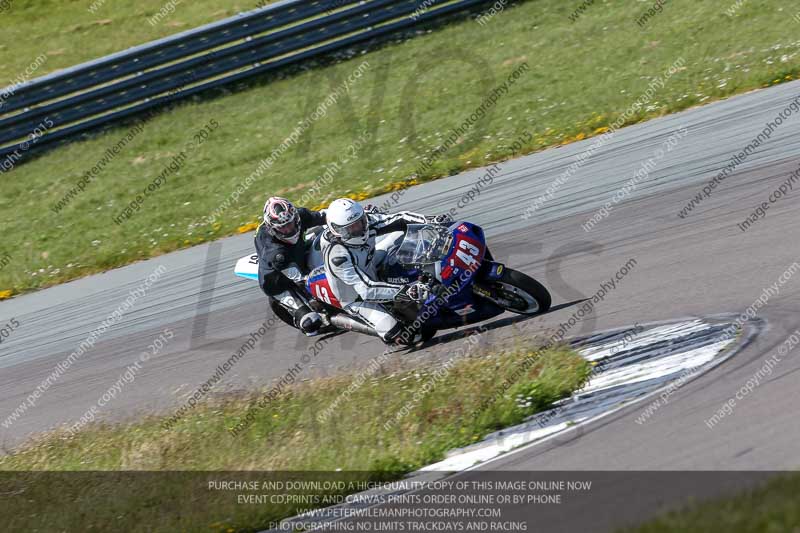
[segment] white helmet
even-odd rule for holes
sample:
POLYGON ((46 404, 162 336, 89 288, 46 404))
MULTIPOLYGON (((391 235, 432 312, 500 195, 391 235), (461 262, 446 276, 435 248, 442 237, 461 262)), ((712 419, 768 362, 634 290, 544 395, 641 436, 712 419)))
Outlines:
POLYGON ((327 227, 333 235, 339 238, 344 244, 352 246, 360 246, 367 242, 369 235, 368 218, 362 206, 357 202, 347 198, 342 198, 336 200, 331 203, 326 212, 327 227))

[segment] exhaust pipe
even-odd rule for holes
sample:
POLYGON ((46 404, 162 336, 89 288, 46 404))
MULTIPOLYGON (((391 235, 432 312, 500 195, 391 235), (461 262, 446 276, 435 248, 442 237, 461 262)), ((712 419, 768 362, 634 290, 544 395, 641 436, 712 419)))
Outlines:
POLYGON ((378 335, 374 329, 351 317, 344 314, 337 314, 330 317, 330 323, 340 329, 352 331, 378 337, 378 335))

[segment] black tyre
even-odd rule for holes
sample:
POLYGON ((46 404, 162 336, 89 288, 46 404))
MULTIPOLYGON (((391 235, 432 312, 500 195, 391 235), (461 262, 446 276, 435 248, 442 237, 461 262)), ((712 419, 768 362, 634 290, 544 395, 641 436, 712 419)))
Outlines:
POLYGON ((422 326, 418 332, 413 335, 406 337, 402 335, 395 340, 395 343, 404 346, 413 346, 419 343, 425 343, 429 341, 437 334, 438 330, 434 328, 426 326, 422 326))
POLYGON ((269 300, 271 308, 274 314, 282 321, 291 327, 295 328, 294 320, 293 316, 290 312, 274 299, 270 298, 269 300))
POLYGON ((437 329, 430 327, 423 326, 420 333, 422 337, 421 340, 424 343, 429 341, 434 338, 438 331, 437 329))
POLYGON ((551 306, 551 296, 547 289, 540 283, 526 274, 506 267, 500 280, 492 283, 491 288, 492 296, 487 298, 507 311, 519 314, 528 315, 543 313, 549 310, 551 306))

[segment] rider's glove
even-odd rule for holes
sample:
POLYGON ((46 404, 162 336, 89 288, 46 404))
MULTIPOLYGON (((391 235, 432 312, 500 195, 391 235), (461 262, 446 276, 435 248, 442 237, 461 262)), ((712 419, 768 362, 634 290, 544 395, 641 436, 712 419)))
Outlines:
POLYGON ((397 295, 395 299, 406 300, 410 300, 419 303, 424 303, 430 294, 430 290, 425 284, 418 282, 414 282, 404 286, 397 295))
POLYGON ((443 284, 434 282, 429 287, 430 294, 438 298, 443 297, 447 295, 447 288, 443 284))
POLYGON ((364 206, 364 211, 369 214, 385 214, 384 211, 377 206, 372 204, 366 204, 368 205, 364 206))
POLYGON ((440 214, 442 215, 426 216, 426 221, 431 224, 441 225, 446 226, 452 224, 453 220, 451 216, 447 214, 440 214))

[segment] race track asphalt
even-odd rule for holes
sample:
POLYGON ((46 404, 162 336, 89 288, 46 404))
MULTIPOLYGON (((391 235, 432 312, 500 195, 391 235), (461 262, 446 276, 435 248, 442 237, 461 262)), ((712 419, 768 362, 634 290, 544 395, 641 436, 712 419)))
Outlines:
MULTIPOLYGON (((800 165, 800 116, 792 116, 696 209, 684 219, 676 214, 706 183, 800 92, 800 82, 792 82, 620 130, 527 219, 523 217, 526 208, 595 141, 588 140, 499 164, 501 171, 457 216, 485 225, 493 253, 508 264, 541 280, 554 294, 554 312, 514 324, 504 316, 484 338, 486 344, 559 326, 577 310, 576 302, 593 294, 631 258, 637 263, 587 318, 569 332, 573 335, 640 322, 743 312, 800 257, 796 190, 770 208, 765 217, 744 233, 736 226, 800 165), (620 189, 669 136, 684 127, 689 132, 607 216, 588 232, 581 225, 620 189)), ((243 234, 0 303, 0 325, 14 317, 21 325, 0 347, 0 423, 13 412, 55 368, 160 264, 165 273, 114 325, 10 427, 0 426, 0 442, 7 448, 34 432, 75 421, 108 390, 165 327, 175 334, 162 353, 143 364, 141 373, 100 412, 105 419, 120 419, 139 412, 172 408, 214 373, 266 318, 266 303, 255 283, 233 277, 234 260, 251 252, 252 236, 243 234)), ((798 356, 790 351, 770 377, 738 403, 734 414, 710 430, 703 422, 736 393, 800 324, 800 275, 794 273, 757 314, 765 324, 757 339, 731 360, 682 388, 645 425, 634 422, 642 406, 633 406, 582 430, 577 438, 561 439, 525 449, 485 465, 493 469, 669 469, 788 469, 798 467, 796 405, 800 404, 798 356)), ((228 373, 212 393, 261 385, 279 379, 307 350, 310 342, 280 324, 228 373)), ((302 371, 301 379, 354 369, 383 352, 383 345, 376 339, 350 334, 337 337, 302 371)), ((408 189, 395 208, 431 213, 452 209, 486 171, 478 170, 408 189)), ((398 357, 412 362, 446 357, 457 338, 451 335, 442 343, 398 357)))

